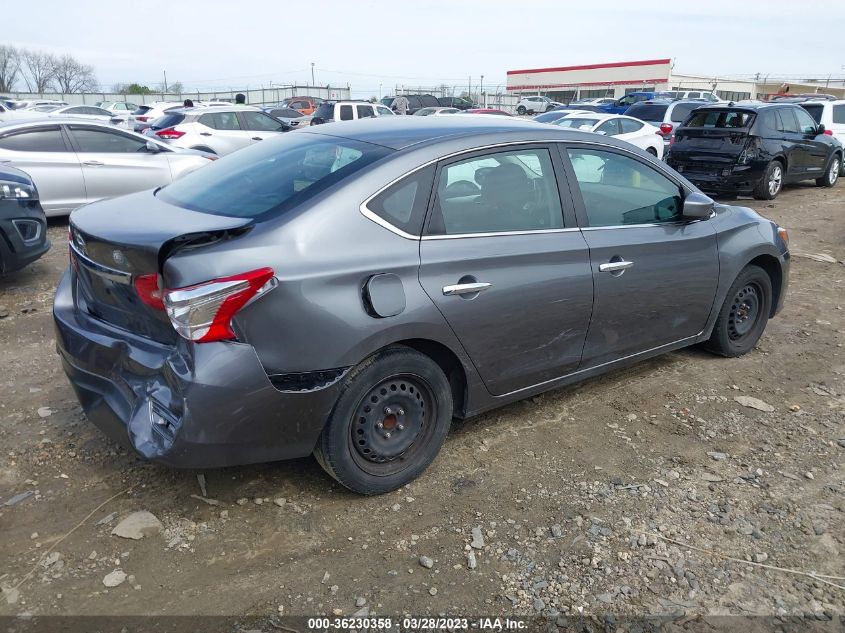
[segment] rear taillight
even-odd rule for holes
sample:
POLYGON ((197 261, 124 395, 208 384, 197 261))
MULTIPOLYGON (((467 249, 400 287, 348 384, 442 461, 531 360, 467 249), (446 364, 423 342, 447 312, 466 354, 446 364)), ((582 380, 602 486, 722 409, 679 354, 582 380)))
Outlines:
POLYGON ((136 116, 135 119, 137 121, 145 122, 149 120, 150 118, 151 117, 143 116, 136 116))
POLYGON ((163 299, 162 292, 159 286, 159 279, 157 274, 150 274, 137 277, 134 282, 136 292, 143 303, 156 310, 165 310, 163 299))
POLYGON ((669 123, 662 123, 659 127, 659 133, 665 136, 671 133, 673 129, 673 124, 669 123))
POLYGON ((172 128, 167 128, 155 132, 155 135, 162 139, 171 140, 179 139, 180 137, 184 136, 185 132, 179 131, 172 128))
POLYGON ((831 136, 833 136, 833 134, 832 130, 826 129, 825 129, 823 133, 823 134, 831 136))
POLYGON ((207 342, 236 338, 231 326, 231 319, 249 301, 275 287, 274 271, 270 268, 263 268, 241 274, 214 280, 193 286, 164 291, 164 305, 175 330, 186 339, 196 342, 207 342))

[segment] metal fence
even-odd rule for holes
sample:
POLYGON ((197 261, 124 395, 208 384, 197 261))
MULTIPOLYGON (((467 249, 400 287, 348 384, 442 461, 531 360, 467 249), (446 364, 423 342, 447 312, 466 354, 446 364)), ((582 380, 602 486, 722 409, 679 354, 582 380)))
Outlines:
POLYGON ((291 85, 289 86, 272 86, 257 88, 231 89, 224 91, 202 91, 175 93, 167 92, 158 92, 145 94, 97 93, 76 93, 72 94, 54 93, 12 93, 4 95, 19 100, 59 100, 75 105, 92 105, 98 102, 119 101, 141 104, 159 101, 181 101, 188 99, 199 101, 227 101, 234 102, 236 93, 245 94, 247 104, 260 106, 276 104, 285 99, 296 96, 308 96, 334 100, 349 99, 351 91, 349 86, 323 86, 291 85))

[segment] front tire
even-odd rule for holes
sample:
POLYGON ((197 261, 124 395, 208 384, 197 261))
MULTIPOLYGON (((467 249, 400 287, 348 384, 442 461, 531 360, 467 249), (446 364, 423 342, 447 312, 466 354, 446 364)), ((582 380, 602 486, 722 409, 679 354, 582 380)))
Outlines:
POLYGON ((518 115, 522 116, 525 115, 527 111, 525 107, 520 105, 521 106, 518 106, 516 110, 518 115))
POLYGON ((829 165, 825 175, 815 180, 817 186, 824 187, 832 187, 837 181, 840 174, 842 162, 838 155, 834 155, 829 165))
POLYGON ((703 346, 710 351, 728 357, 734 357, 746 354, 755 346, 764 331, 771 312, 773 294, 770 277, 763 269, 755 265, 749 265, 742 270, 730 288, 716 321, 711 337, 703 346))
POLYGON ((783 164, 776 160, 769 163, 764 171, 763 175, 753 190, 753 198, 760 200, 771 200, 775 198, 781 190, 783 183, 784 173, 783 164))
POLYGON ((407 484, 423 472, 436 457, 448 433, 452 416, 452 396, 448 380, 438 365, 427 356, 405 347, 394 347, 374 355, 352 370, 346 379, 334 409, 315 447, 314 455, 326 472, 344 486, 357 493, 367 495, 386 493, 407 484))

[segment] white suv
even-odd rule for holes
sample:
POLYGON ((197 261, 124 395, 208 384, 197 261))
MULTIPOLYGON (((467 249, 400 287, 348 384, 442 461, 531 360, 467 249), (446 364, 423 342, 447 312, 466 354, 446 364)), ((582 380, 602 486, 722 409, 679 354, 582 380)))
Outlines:
POLYGON ((317 107, 312 116, 310 125, 316 125, 338 121, 344 121, 385 116, 395 116, 394 112, 385 105, 363 101, 325 101, 317 107))
POLYGON ((277 136, 290 129, 288 125, 255 108, 247 106, 207 107, 181 108, 169 111, 163 116, 153 121, 144 134, 158 139, 177 147, 199 150, 223 156, 261 140, 277 136))
MULTIPOLYGON (((812 100, 804 102, 798 104, 808 112, 817 123, 824 125, 825 129, 824 134, 829 135, 840 141, 845 146, 845 99, 837 100, 812 100)), ((840 175, 845 176, 845 161, 840 168, 840 175)))
POLYGON ((527 96, 520 99, 516 106, 516 110, 517 114, 521 115, 539 113, 543 113, 565 104, 554 101, 547 97, 541 96, 527 96))

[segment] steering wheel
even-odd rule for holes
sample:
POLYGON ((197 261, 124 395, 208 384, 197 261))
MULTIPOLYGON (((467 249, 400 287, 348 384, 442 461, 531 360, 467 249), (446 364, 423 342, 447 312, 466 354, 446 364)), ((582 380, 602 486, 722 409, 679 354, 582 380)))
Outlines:
POLYGON ((481 190, 478 185, 468 180, 459 180, 448 185, 443 191, 443 197, 459 197, 479 194, 481 190))

